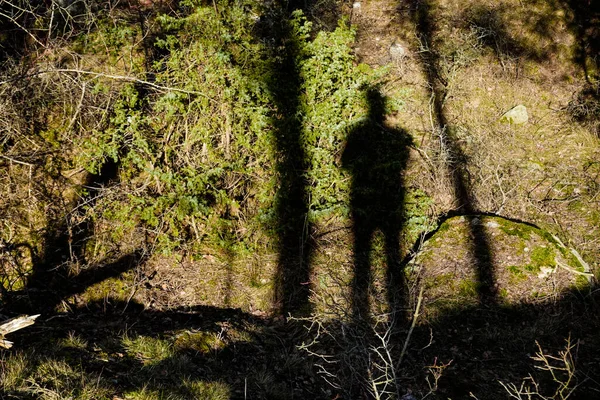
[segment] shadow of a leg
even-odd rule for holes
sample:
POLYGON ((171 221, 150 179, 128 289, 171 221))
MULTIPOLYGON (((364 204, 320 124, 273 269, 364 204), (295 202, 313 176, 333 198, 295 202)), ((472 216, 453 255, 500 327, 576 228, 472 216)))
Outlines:
POLYGON ((369 226, 367 221, 362 221, 359 219, 355 219, 354 224, 354 244, 353 248, 354 256, 354 275, 352 283, 352 295, 351 299, 352 303, 352 312, 354 323, 367 323, 370 319, 370 312, 369 289, 371 281, 371 271, 370 258, 373 229, 369 226))
POLYGON ((405 273, 402 263, 401 265, 400 233, 397 227, 392 227, 384 231, 385 239, 385 251, 387 263, 387 299, 392 326, 398 323, 403 323, 408 320, 409 296, 408 289, 406 283, 405 273))

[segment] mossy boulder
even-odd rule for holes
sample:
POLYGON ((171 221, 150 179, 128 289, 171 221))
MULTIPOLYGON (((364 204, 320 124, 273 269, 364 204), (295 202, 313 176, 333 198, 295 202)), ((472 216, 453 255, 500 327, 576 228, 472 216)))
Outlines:
POLYGON ((587 284, 585 268, 571 250, 565 247, 555 236, 536 226, 491 216, 460 216, 447 219, 423 246, 421 251, 409 265, 408 271, 411 276, 418 276, 424 284, 424 311, 430 316, 438 315, 446 310, 476 306, 485 290, 496 294, 496 301, 501 305, 532 303, 544 300, 565 290, 587 284), (492 276, 492 282, 482 282, 482 276, 492 276))

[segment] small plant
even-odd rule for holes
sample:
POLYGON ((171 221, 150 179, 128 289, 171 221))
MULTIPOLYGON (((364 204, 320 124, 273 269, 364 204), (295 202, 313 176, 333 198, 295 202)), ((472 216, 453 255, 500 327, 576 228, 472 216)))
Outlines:
POLYGON ((67 336, 66 338, 61 341, 62 346, 68 348, 84 350, 86 349, 88 344, 87 341, 73 331, 70 331, 67 336))
POLYGON ((0 359, 0 388, 5 392, 9 392, 18 390, 24 386, 30 368, 29 355, 19 352, 15 353, 3 353, 0 359))
POLYGON ((553 390, 542 384, 531 375, 524 379, 519 386, 513 383, 508 383, 500 382, 511 398, 522 400, 565 400, 571 397, 578 386, 575 365, 575 356, 572 351, 577 347, 577 343, 572 343, 570 336, 566 341, 565 348, 559 352, 557 357, 544 352, 539 343, 536 341, 538 352, 531 358, 536 364, 535 368, 546 372, 551 380, 551 384, 556 388, 553 390))
POLYGON ((596 82, 592 84, 589 84, 583 89, 575 95, 573 99, 567 104, 567 112, 577 121, 588 126, 597 137, 600 138, 600 110, 600 82, 596 82))
POLYGON ((174 353, 171 344, 164 340, 143 336, 139 336, 135 338, 129 338, 127 335, 122 342, 128 354, 141 361, 145 365, 152 365, 157 364, 173 356, 174 353))

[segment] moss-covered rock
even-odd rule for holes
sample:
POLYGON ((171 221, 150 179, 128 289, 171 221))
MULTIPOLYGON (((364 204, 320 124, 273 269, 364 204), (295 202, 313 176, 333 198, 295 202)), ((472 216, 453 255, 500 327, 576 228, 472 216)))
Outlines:
POLYGON ((424 245, 417 257, 411 262, 409 270, 425 282, 425 313, 432 316, 451 308, 472 306, 478 302, 484 291, 496 294, 496 301, 505 304, 530 303, 558 293, 563 290, 586 283, 585 268, 573 253, 550 233, 536 226, 493 216, 460 216, 446 219, 437 231, 424 245), (482 282, 483 276, 492 276, 492 282, 482 282))

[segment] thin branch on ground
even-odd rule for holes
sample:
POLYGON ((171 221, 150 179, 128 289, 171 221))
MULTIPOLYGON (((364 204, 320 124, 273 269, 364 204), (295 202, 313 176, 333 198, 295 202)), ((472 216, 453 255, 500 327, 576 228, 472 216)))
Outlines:
POLYGON ((64 69, 52 69, 37 71, 32 73, 11 78, 0 82, 0 86, 19 80, 41 75, 54 73, 65 74, 72 74, 72 73, 91 76, 94 78, 105 78, 119 81, 123 81, 141 84, 159 91, 166 91, 177 92, 192 95, 197 95, 205 98, 213 102, 218 102, 215 99, 199 91, 188 90, 175 87, 159 85, 155 83, 132 76, 126 75, 118 75, 78 69, 64 69))

